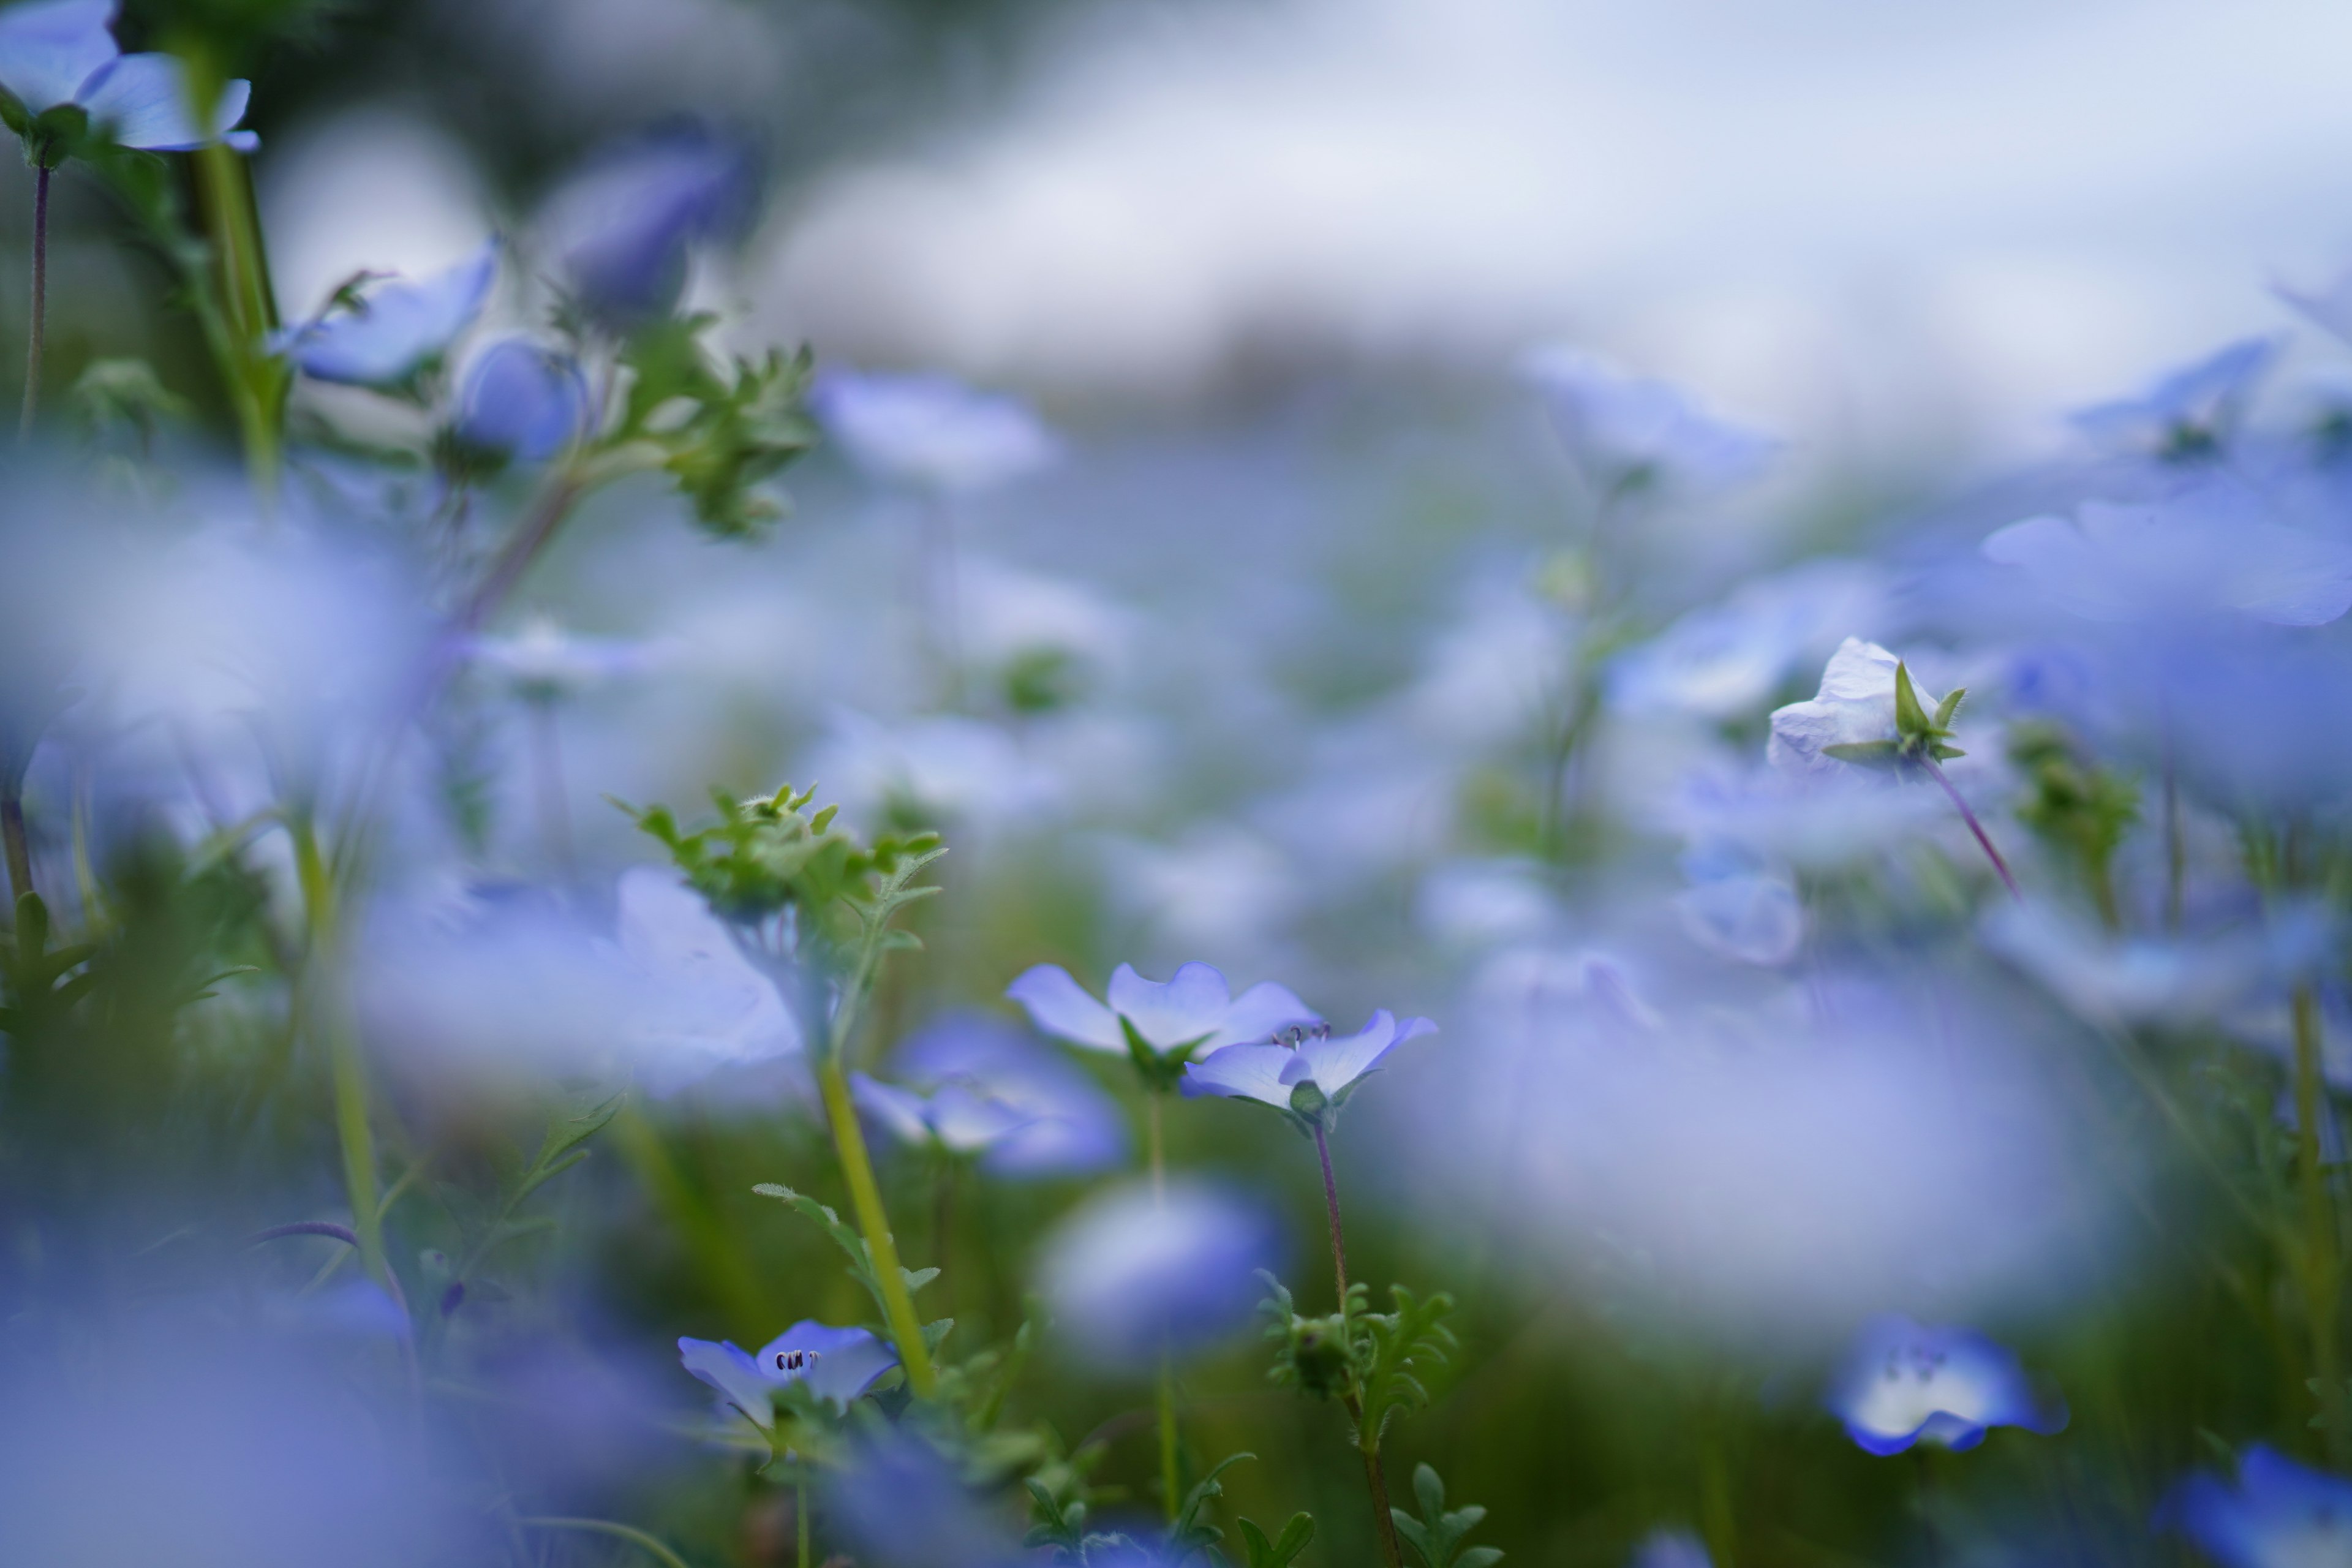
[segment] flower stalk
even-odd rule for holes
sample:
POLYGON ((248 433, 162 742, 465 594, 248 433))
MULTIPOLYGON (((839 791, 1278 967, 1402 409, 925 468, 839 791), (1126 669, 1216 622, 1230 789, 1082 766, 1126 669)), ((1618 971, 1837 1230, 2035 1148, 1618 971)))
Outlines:
POLYGON ((27 361, 19 429, 19 441, 29 439, 37 414, 44 350, 47 279, 47 235, 52 166, 46 157, 37 160, 30 269, 30 300, 27 332, 27 361))
POLYGON ((822 1099, 859 1229, 866 1244, 886 1307, 887 1322, 900 1356, 911 1393, 928 1401, 937 1394, 936 1374, 903 1273, 838 1051, 828 1052, 817 1070, 822 1099))
MULTIPOLYGON (((1381 1431, 1369 1417, 1359 1393, 1351 1387, 1344 1395, 1344 1404, 1355 1429, 1359 1452, 1364 1467, 1384 1568, 1403 1568, 1381 1457, 1381 1431)), ((1338 1302, 1343 1323, 1349 1315, 1349 1283, 1339 1195, 1323 1119, 1318 1115, 1311 1120, 1312 1134, 1318 1152, 1323 1182, 1338 1302)))
POLYGON ((2292 1002, 2296 1126, 2296 1162, 2304 1225, 2304 1274, 2311 1341, 2312 1367, 2331 1460, 2340 1466, 2352 1450, 2337 1321, 2340 1310, 2341 1271, 2334 1204, 2327 1186, 2321 1121, 2329 1112, 2322 1058, 2322 1028, 2315 991, 2307 984, 2296 988, 2292 1002))

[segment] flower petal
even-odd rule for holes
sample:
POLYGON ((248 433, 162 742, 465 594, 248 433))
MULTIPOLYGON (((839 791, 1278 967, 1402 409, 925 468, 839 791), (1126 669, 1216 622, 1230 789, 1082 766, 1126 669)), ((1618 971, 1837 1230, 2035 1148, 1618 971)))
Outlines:
POLYGON ((1327 1095, 1334 1095, 1376 1068, 1395 1047, 1436 1028, 1431 1019, 1416 1017, 1401 1024, 1387 1010, 1381 1010, 1356 1035, 1306 1042, 1297 1052, 1307 1065, 1299 1079, 1310 1078, 1327 1095))
POLYGON ((75 100, 87 80, 118 57, 119 48, 109 29, 116 9, 116 0, 37 0, 0 10, 0 87, 16 99, 29 114, 37 116, 55 106, 75 100))
POLYGON ((285 335, 285 348, 304 373, 317 380, 343 384, 383 386, 400 383, 427 363, 438 359, 479 314, 495 276, 498 248, 494 240, 467 260, 420 283, 390 283, 367 295, 361 309, 322 317, 285 335))
POLYGON ((731 1342, 711 1342, 681 1336, 677 1342, 681 1363, 691 1374, 718 1391, 728 1401, 760 1426, 766 1426, 774 1418, 766 1380, 752 1359, 731 1342))
POLYGON ((924 1097, 900 1087, 881 1082, 863 1073, 851 1073, 849 1078, 855 1103, 884 1126, 900 1142, 919 1145, 928 1143, 932 1133, 924 1097))
POLYGON ((239 79, 225 84, 212 132, 202 131, 188 112, 189 90, 183 61, 166 53, 142 53, 118 57, 93 75, 77 100, 88 112, 93 130, 123 146, 150 151, 193 151, 218 138, 242 119, 251 84, 239 79))
POLYGON ((1218 1034, 1231 1007, 1230 991, 1223 973, 1203 963, 1184 963, 1166 984, 1145 980, 1129 965, 1123 964, 1112 974, 1106 997, 1112 1011, 1127 1019, 1148 1043, 1163 1050, 1218 1034))
POLYGON ((1290 1091, 1283 1076, 1285 1068, 1297 1059, 1297 1053, 1286 1047, 1268 1045, 1231 1045, 1187 1065, 1181 1089, 1188 1098, 1211 1094, 1255 1100, 1286 1110, 1290 1106, 1290 1091))
POLYGON ((1255 985, 1232 1003, 1217 1033, 1211 1040, 1209 1049, 1230 1044, 1267 1041, 1286 1026, 1318 1025, 1323 1020, 1286 987, 1270 981, 1255 985))
POLYGON ((1125 1041, 1117 1018, 1109 1008, 1084 990, 1060 965, 1040 964, 1021 974, 1006 990, 1006 997, 1023 1005, 1039 1030, 1076 1044, 1124 1054, 1125 1041))

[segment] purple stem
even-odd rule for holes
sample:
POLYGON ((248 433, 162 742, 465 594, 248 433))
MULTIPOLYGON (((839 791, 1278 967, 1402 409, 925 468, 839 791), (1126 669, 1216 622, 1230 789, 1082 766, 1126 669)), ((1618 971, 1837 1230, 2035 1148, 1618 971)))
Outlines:
POLYGON ((1934 760, 1926 758, 1925 765, 1957 808, 1986 854, 2011 895, 2022 902, 2021 890, 2003 858, 1992 843, 1979 819, 1934 760))
POLYGON ((1339 1206, 1335 1177, 1325 1131, 1318 1121, 1315 1126, 1314 1137, 1320 1163, 1325 1192, 1339 1310, 1346 1311, 1348 1279, 1339 1206))
POLYGON ((45 161, 37 167, 30 280, 31 295, 27 345, 27 365, 20 423, 20 439, 28 438, 33 427, 37 404, 44 341, 47 262, 47 236, 51 170, 45 161))

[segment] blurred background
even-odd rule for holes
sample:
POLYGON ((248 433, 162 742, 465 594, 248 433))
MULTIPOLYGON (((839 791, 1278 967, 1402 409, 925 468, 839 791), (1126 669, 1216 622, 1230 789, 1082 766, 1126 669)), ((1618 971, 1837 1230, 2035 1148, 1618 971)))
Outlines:
MULTIPOLYGON (((813 784, 866 831, 941 828, 946 889, 879 997, 872 1066, 914 1073, 927 1029, 1020 1026, 1003 989, 1033 963, 1163 977, 1186 960, 1287 984, 1347 1029, 1380 1006, 1436 1019, 1352 1109, 1338 1152, 1360 1277, 1459 1294, 1463 1351, 1394 1447, 1393 1476, 1428 1458, 1518 1563, 1617 1564, 1659 1529, 1698 1532, 1718 1564, 2154 1562, 2146 1521, 2182 1469, 2262 1431, 2305 1437, 2301 1363, 2230 1313, 2287 1278, 2162 1135, 2109 1026, 1969 937, 1981 867, 1942 808, 1842 818, 1834 854, 1745 789, 1776 704, 1807 698, 1843 637, 1900 637, 1934 691, 1968 683, 2002 725, 2007 648, 1970 630, 2008 601, 1974 557, 1986 531, 2096 487, 2065 413, 2291 316, 2270 285, 2322 288, 2352 255, 2352 12, 2315 0, 346 0, 232 64, 253 78, 254 181, 282 312, 306 318, 362 268, 423 278, 533 226, 565 177, 616 138, 687 117, 744 138, 764 162, 765 197, 740 244, 698 250, 686 295, 739 353, 808 343, 826 372, 945 372, 1034 409, 1035 443, 922 483, 819 410, 830 438, 788 476, 793 510, 763 543, 709 541, 660 486, 628 479, 595 496, 492 629, 516 642, 465 689, 380 879, 381 919, 560 885, 611 926, 617 876, 658 857, 614 805, 813 784), (2074 1408, 2066 1446, 2011 1432, 1927 1473, 1860 1452, 1820 1406, 1819 1385, 1857 1324, 1887 1310, 1977 1323, 2019 1345, 2074 1408), (1558 342, 1595 353, 1778 443, 1770 469, 1612 518, 1523 358, 1558 342), (1771 626, 1708 693, 1709 622, 1644 678, 1609 662, 1711 605, 1772 604, 1771 626), (1724 836, 1767 846, 1762 908, 1691 902, 1724 836)), ((863 1310, 822 1237, 748 1190, 778 1180, 844 1202, 799 1085, 726 1085, 653 1101, 631 1152, 600 1144, 511 1278, 452 1317, 487 1387, 470 1434, 520 1460, 500 1495, 641 1520, 696 1563, 788 1562, 789 1505, 688 1427, 705 1394, 670 1362, 679 1333, 761 1343, 791 1321, 863 1310)), ((1356 1466, 1330 1410, 1270 1386, 1245 1331, 1187 1371, 1187 1459, 1258 1453, 1224 1480, 1239 1512, 1326 1521, 1307 1563, 1371 1562, 1356 1466)), ((257 1110, 240 1085, 289 1005, 249 935, 195 1068, 234 1110, 185 1129, 201 1192, 255 1229, 336 1201, 319 1083, 257 1110)), ((384 938, 370 1016, 401 1168, 535 1140, 524 1114, 415 1043, 478 1003, 518 1034, 546 1024, 531 993, 384 938)), ((1100 1173, 1019 1181, 885 1144, 884 1184, 913 1260, 947 1264, 961 1340, 1008 1338, 1059 1223, 1100 1173)), ((51 248, 50 384, 102 358, 144 357, 215 434, 227 427, 197 333, 96 189, 61 179, 51 248)), ((1171 1158, 1265 1205, 1292 1286, 1324 1280, 1313 1151, 1255 1106, 1171 1106, 1171 1158)), ((1107 1509, 1150 1510, 1150 1386, 1045 1356, 1014 1404, 1095 1462, 1107 1509)), ((414 413, 306 383, 294 404, 329 482, 361 442, 395 442, 414 413)), ((2277 1052, 2177 1066, 2252 1149, 2272 1135, 2277 1052)), ((0 160, 0 363, 22 352, 30 173, 0 160)), ((49 875, 81 853, 76 752, 53 743, 26 786, 49 875)), ((123 36, 163 39, 195 13, 226 35, 270 5, 127 0, 123 36)), ((1127 1153, 1142 1112, 1123 1061, 1081 1058, 1127 1153)), ((2324 386, 2342 355, 2307 332, 2284 346, 2276 386, 2324 386)), ((409 1480, 354 1468, 350 1518, 401 1517, 409 1480)), ((2152 907, 2163 851, 2144 828, 2123 851, 2126 904, 2152 907)), ((103 1453, 77 1382, 23 1394, 103 1453)), ((173 1411, 243 1378, 231 1355, 170 1386, 173 1411)), ((565 1537, 516 1561, 619 1563, 627 1547, 565 1537)), ((293 588, 254 620, 365 619, 293 588)), ((270 1426, 222 1474, 248 1478, 303 1439, 270 1426)), ((2029 879, 2063 858, 1988 805, 2029 879)), ((282 873, 273 852, 224 899, 247 920, 282 873)), ((1963 780, 1981 798, 2017 787, 1996 740, 1963 780)), ((486 321, 521 323, 530 290, 509 275, 486 321)), ((2230 856, 2218 815, 2190 835, 2199 866, 2230 856)), ((159 931, 183 930, 187 889, 155 895, 159 931)), ((341 1407, 266 1394, 330 1432, 341 1407)), ((432 1524, 380 1548, 432 1561, 432 1524)))

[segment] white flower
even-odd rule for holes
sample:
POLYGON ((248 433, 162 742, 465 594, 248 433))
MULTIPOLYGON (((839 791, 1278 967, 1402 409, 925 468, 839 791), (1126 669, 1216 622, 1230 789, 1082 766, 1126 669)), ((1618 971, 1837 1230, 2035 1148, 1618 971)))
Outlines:
POLYGON ((1773 711, 1767 759, 1777 767, 1803 772, 1828 771, 1839 765, 1836 758, 1823 754, 1825 747, 1896 740, 1895 675, 1900 660, 1892 653, 1876 644, 1848 637, 1830 658, 1816 697, 1773 711))

